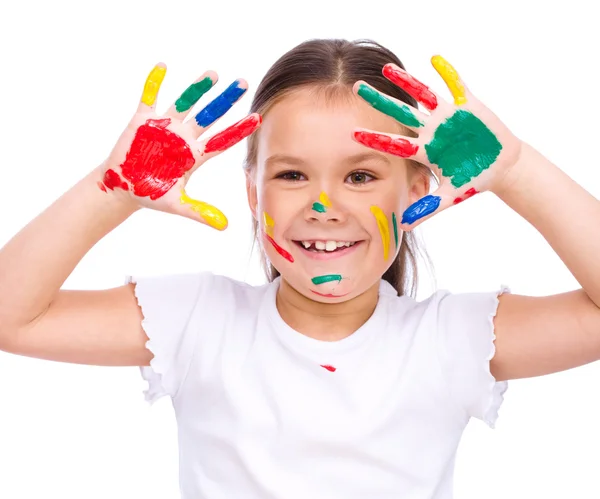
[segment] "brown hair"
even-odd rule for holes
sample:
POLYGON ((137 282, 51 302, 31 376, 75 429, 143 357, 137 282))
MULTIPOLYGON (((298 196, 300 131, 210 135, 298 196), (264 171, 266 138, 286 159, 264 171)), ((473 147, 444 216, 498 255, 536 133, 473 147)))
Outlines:
MULTIPOLYGON (((263 115, 278 101, 290 92, 304 86, 321 87, 334 93, 339 90, 350 91, 356 80, 363 80, 384 93, 411 105, 416 108, 418 104, 411 96, 385 78, 382 73, 383 65, 392 62, 404 69, 404 65, 394 53, 376 42, 369 40, 350 41, 338 39, 317 39, 304 42, 289 51, 277 60, 268 71, 257 88, 250 110, 263 115)), ((424 250, 418 244, 414 231, 404 233, 398 255, 382 277, 397 290, 398 295, 415 295, 418 278, 416 254, 424 250)), ((257 137, 260 130, 249 137, 245 167, 247 174, 256 166, 257 154, 257 137)), ((267 262, 264 253, 260 256, 262 265, 269 282, 280 275, 271 263, 267 262)), ((416 172, 429 177, 431 173, 429 169, 423 165, 411 161, 411 166, 416 172)), ((253 219, 254 237, 256 242, 258 227, 257 221, 253 219)))

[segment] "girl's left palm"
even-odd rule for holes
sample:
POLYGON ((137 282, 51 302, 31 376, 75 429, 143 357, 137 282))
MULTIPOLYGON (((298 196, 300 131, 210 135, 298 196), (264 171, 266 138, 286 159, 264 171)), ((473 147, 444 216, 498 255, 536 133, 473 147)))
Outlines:
POLYGON ((417 161, 429 167, 439 180, 439 187, 433 194, 425 196, 407 208, 402 217, 403 230, 410 230, 432 216, 482 191, 492 191, 502 186, 506 176, 518 161, 522 144, 499 119, 468 90, 452 66, 440 56, 433 56, 432 65, 442 77, 454 97, 454 104, 447 102, 393 63, 386 65, 383 70, 384 75, 427 108, 431 114, 426 114, 404 103, 382 93, 362 81, 355 83, 354 91, 374 108, 392 117, 419 135, 415 138, 362 129, 355 130, 354 137, 357 141, 374 149, 417 161))

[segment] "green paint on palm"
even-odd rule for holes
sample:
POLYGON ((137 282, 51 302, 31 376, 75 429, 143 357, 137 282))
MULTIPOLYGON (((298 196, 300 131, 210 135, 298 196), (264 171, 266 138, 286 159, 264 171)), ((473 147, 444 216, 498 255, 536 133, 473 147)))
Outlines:
POLYGON ((321 213, 325 213, 326 211, 326 207, 322 204, 318 202, 314 202, 312 208, 313 210, 318 212, 321 213))
POLYGON ((408 106, 400 104, 370 87, 361 83, 357 94, 372 106, 372 107, 393 118, 404 125, 412 127, 422 127, 423 123, 417 118, 408 106))
POLYGON ((398 235, 397 222, 396 218, 395 213, 392 213, 392 217, 393 227, 394 233, 395 243, 396 249, 398 246, 398 235))
POLYGON ((451 182, 454 187, 459 188, 478 176, 495 162, 502 148, 501 144, 489 128, 478 118, 470 112, 463 110, 458 110, 436 129, 433 138, 429 144, 425 145, 427 156, 430 162, 439 166, 444 177, 451 178, 451 182))
POLYGON ((205 93, 213 86, 213 82, 210 77, 206 77, 203 79, 194 83, 187 88, 175 103, 175 105, 177 112, 182 112, 187 111, 192 108, 205 93))
POLYGON ((319 276, 312 278, 312 280, 313 284, 317 285, 333 281, 340 281, 341 283, 342 277, 342 276, 338 274, 330 274, 326 275, 319 276))

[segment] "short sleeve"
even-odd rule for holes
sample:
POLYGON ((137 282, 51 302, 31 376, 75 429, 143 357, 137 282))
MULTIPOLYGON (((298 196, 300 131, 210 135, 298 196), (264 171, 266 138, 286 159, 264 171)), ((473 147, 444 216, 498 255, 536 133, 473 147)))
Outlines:
POLYGON ((479 419, 486 423, 490 428, 494 428, 508 383, 504 381, 498 383, 490 372, 490 361, 495 355, 495 343, 494 320, 499 302, 498 298, 502 293, 510 293, 508 286, 502 286, 500 290, 495 292, 453 294, 449 293, 444 294, 438 303, 438 334, 436 343, 441 369, 451 396, 469 416, 479 419))
POLYGON ((146 343, 146 347, 154 356, 150 362, 150 366, 140 366, 142 378, 148 382, 148 389, 144 392, 146 401, 151 404, 165 395, 175 397, 187 373, 194 354, 198 332, 190 327, 190 321, 202 293, 209 285, 211 274, 206 273, 147 277, 128 277, 126 283, 135 283, 135 296, 143 314, 142 326, 149 339, 146 343))

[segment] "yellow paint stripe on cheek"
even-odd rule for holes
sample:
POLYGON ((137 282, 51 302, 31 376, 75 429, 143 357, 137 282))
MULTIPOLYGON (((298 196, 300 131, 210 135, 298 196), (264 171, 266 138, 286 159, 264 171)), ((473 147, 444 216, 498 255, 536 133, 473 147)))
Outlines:
POLYGON ((222 230, 227 227, 228 221, 225 215, 218 209, 210 204, 192 199, 184 192, 183 192, 180 199, 181 203, 190 205, 191 209, 200 215, 206 222, 210 226, 218 230, 222 230))
POLYGON ((274 221, 266 212, 263 212, 263 215, 265 227, 265 231, 268 236, 273 237, 273 233, 274 221))
POLYGON ((150 73, 145 83, 143 94, 141 99, 143 103, 149 106, 154 105, 160 88, 166 73, 166 68, 161 66, 156 66, 150 73))
POLYGON ((330 200, 325 192, 322 192, 320 195, 319 199, 321 203, 322 204, 326 207, 331 207, 332 205, 330 200))
POLYGON ((388 260, 390 240, 390 236, 388 220, 386 216, 382 210, 377 206, 371 206, 371 211, 375 217, 377 222, 378 227, 381 235, 384 255, 384 260, 388 260))
POLYGON ((466 97, 466 92, 464 87, 457 72, 452 65, 441 56, 437 55, 431 58, 431 62, 433 66, 443 79, 454 98, 454 102, 457 106, 466 104, 467 100, 466 97))

